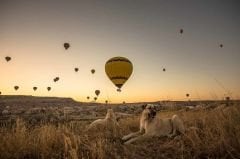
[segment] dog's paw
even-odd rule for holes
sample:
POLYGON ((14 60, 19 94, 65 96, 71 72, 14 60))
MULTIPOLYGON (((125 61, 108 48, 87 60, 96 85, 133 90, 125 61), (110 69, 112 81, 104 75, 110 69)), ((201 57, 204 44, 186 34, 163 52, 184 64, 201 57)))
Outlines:
POLYGON ((174 135, 172 134, 168 134, 167 137, 169 138, 173 138, 174 135))
POLYGON ((125 142, 124 141, 124 145, 130 145, 132 142, 130 140, 125 142))
POLYGON ((124 141, 128 140, 128 136, 125 136, 121 139, 124 141))

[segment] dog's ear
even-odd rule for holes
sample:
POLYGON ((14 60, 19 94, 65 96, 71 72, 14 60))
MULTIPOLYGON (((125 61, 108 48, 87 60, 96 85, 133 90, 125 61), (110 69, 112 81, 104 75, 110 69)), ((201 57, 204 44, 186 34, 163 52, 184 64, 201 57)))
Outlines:
POLYGON ((146 108, 147 104, 143 104, 142 107, 143 110, 146 108))

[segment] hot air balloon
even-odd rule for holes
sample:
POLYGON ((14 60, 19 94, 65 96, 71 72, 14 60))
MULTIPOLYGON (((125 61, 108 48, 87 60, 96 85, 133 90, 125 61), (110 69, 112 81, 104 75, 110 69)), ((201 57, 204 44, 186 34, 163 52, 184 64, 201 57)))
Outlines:
POLYGON ((6 55, 5 59, 8 63, 11 59, 11 57, 7 56, 6 55))
POLYGON ((97 97, 94 97, 95 102, 97 99, 97 97))
POLYGON ((1 90, 0 92, 0 96, 2 94, 1 90))
POLYGON ((76 68, 74 69, 76 73, 77 72, 79 71, 79 68, 76 68))
POLYGON ((57 77, 56 78, 55 77, 53 81, 56 82, 61 78, 57 77))
POLYGON ((131 61, 124 57, 113 57, 106 62, 105 67, 105 71, 107 75, 109 78, 118 89, 116 90, 120 92, 121 90, 121 88, 124 84, 129 78, 131 75, 133 71, 133 66, 131 62, 131 61))
POLYGON ((36 91, 37 89, 37 87, 33 87, 33 90, 36 91))
POLYGON ((90 98, 88 95, 87 97, 88 101, 90 98))
POLYGON ((108 104, 108 100, 105 100, 105 103, 108 104))
POLYGON ((186 96, 187 97, 189 97, 191 95, 187 93, 186 96))
POLYGON ((218 45, 222 48, 223 46, 223 44, 218 45))
POLYGON ((64 47, 66 51, 70 46, 70 44, 68 43, 64 43, 64 47))
POLYGON ((14 86, 14 89, 17 91, 19 88, 19 86, 14 86))
POLYGON ((95 93, 98 97, 100 93, 100 90, 95 90, 95 93))
POLYGON ((91 73, 94 74, 95 73, 95 69, 91 69, 91 73))
POLYGON ((127 102, 123 101, 123 105, 124 104, 127 102))
POLYGON ((164 67, 163 69, 164 73, 166 70, 164 67))
POLYGON ((51 89, 51 87, 47 87, 47 90, 50 91, 51 89))
POLYGON ((183 29, 180 29, 180 33, 182 34, 183 33, 183 29))

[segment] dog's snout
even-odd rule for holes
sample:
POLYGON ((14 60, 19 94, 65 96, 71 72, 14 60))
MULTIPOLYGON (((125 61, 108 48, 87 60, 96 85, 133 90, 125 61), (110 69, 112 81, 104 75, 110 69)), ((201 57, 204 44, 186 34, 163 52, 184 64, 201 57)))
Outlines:
POLYGON ((152 114, 153 114, 154 117, 156 114, 156 112, 154 110, 152 114))

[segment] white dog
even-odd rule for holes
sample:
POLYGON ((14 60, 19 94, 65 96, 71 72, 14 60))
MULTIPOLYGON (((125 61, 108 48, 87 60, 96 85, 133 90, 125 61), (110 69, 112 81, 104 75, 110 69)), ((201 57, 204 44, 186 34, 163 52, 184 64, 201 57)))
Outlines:
POLYGON ((135 141, 140 140, 151 137, 156 136, 160 137, 162 136, 166 136, 171 137, 176 135, 177 133, 178 132, 183 134, 185 132, 185 128, 183 124, 183 121, 177 116, 179 115, 173 115, 172 118, 160 119, 156 117, 156 109, 154 105, 149 104, 143 106, 143 111, 140 120, 140 129, 138 132, 132 133, 123 137, 122 140, 126 143, 124 144, 129 144, 135 141))

